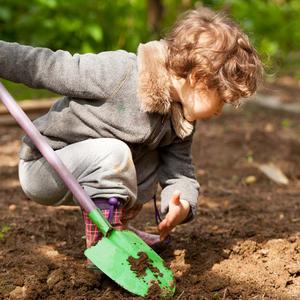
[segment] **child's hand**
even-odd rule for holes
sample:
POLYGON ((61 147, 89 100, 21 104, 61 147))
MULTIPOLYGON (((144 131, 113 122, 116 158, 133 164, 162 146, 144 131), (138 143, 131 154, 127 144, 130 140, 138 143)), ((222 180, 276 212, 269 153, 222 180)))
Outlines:
POLYGON ((176 190, 173 194, 169 204, 169 211, 163 221, 158 225, 158 229, 160 233, 160 239, 163 240, 165 239, 171 230, 179 224, 184 221, 188 214, 190 209, 190 204, 185 200, 180 200, 180 192, 176 190))

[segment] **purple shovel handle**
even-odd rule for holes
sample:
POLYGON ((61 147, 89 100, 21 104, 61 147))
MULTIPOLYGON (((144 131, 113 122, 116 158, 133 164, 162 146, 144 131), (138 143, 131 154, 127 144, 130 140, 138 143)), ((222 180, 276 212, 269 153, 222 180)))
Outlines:
POLYGON ((49 146, 44 138, 36 128, 29 118, 15 101, 3 85, 0 82, 0 98, 7 109, 13 117, 17 122, 23 129, 44 157, 59 175, 63 181, 72 193, 75 198, 83 209, 88 213, 98 208, 89 197, 84 190, 56 154, 53 149, 49 146))

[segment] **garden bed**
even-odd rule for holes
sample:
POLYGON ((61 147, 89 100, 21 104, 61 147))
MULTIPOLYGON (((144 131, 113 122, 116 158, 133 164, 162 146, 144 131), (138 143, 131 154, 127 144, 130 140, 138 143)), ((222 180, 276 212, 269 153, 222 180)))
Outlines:
MULTIPOLYGON (((239 111, 228 111, 220 118, 198 123, 193 148, 193 152, 197 176, 202 187, 202 195, 197 216, 194 221, 176 228, 171 246, 160 254, 171 267, 176 277, 177 291, 173 299, 300 299, 300 127, 299 114, 252 105, 245 107, 239 111), (260 172, 255 164, 274 163, 289 179, 289 185, 278 185, 260 172)), ((0 299, 139 299, 125 291, 104 276, 98 275, 85 268, 83 229, 80 211, 77 207, 45 207, 28 200, 19 186, 17 171, 17 158, 22 132, 17 126, 0 126, 0 299)), ((139 228, 155 232, 154 212, 151 202, 144 207, 143 212, 133 224, 139 228)))

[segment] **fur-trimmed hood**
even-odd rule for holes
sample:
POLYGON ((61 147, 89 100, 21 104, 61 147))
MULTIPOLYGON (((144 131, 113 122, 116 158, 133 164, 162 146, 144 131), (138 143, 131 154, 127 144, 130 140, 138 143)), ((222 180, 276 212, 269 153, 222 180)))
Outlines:
POLYGON ((184 117, 182 107, 180 103, 173 101, 170 95, 170 86, 171 84, 169 74, 165 66, 167 51, 167 46, 164 40, 152 41, 145 44, 140 44, 137 51, 138 65, 138 72, 139 76, 138 81, 138 96, 141 102, 141 106, 144 111, 151 113, 155 113, 166 114, 171 113, 171 119, 173 127, 177 135, 182 139, 188 136, 193 132, 194 124, 188 121, 184 117))

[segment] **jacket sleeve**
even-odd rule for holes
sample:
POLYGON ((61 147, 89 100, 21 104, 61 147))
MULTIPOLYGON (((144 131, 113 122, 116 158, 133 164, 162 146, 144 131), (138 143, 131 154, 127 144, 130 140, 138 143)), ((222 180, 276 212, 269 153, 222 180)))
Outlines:
POLYGON ((190 221, 196 213, 198 199, 200 187, 195 177, 194 167, 192 163, 191 149, 192 137, 190 137, 182 141, 178 138, 177 142, 162 148, 160 152, 161 164, 159 170, 159 181, 162 188, 161 197, 161 212, 165 215, 168 211, 168 206, 173 192, 177 190, 181 192, 181 199, 189 202, 191 209, 187 218, 184 222, 190 221))
POLYGON ((11 43, 0 41, 0 77, 12 81, 25 84, 30 87, 37 88, 44 88, 54 92, 65 96, 89 99, 101 99, 110 97, 118 87, 125 75, 125 70, 129 60, 127 52, 122 50, 104 52, 97 54, 85 54, 81 55, 77 54, 72 55, 66 51, 59 50, 55 52, 46 48, 38 48, 21 45, 17 43, 11 43))

